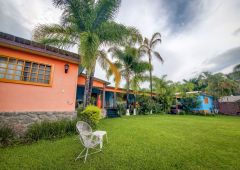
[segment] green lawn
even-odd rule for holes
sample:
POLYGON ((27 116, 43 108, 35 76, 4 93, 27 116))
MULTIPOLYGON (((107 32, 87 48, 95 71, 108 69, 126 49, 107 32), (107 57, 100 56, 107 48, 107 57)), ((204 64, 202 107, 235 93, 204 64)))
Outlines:
POLYGON ((108 131, 109 144, 104 143, 104 148, 102 153, 89 156, 87 162, 84 164, 82 159, 75 162, 74 160, 83 148, 76 136, 67 137, 53 141, 41 141, 31 145, 19 146, 2 149, 0 149, 0 169, 102 169, 106 170, 111 169, 240 169, 240 117, 235 117, 219 116, 213 117, 191 116, 159 115, 157 116, 135 116, 112 119, 105 119, 100 121, 99 129, 108 131))

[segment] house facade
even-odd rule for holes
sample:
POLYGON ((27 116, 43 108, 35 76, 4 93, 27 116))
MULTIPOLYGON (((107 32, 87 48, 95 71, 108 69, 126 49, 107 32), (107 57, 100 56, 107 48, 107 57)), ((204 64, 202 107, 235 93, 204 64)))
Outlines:
POLYGON ((73 53, 55 48, 53 47, 41 44, 8 34, 0 33, 0 122, 10 124, 20 131, 26 128, 31 123, 47 119, 54 120, 65 118, 73 118, 75 115, 75 108, 77 80, 79 60, 79 56, 73 53))
MULTIPOLYGON (((84 73, 79 73, 79 68, 80 58, 77 54, 39 43, 4 33, 0 32, 0 124, 8 124, 12 126, 15 131, 24 131, 31 123, 47 120, 71 119, 76 117, 76 107, 83 102, 83 98, 85 81, 86 77, 84 73)), ((104 117, 107 112, 105 110, 112 108, 116 108, 117 98, 126 100, 126 90, 109 86, 109 82, 94 77, 93 84, 92 103, 93 103, 103 110, 104 117)), ((132 91, 130 91, 129 103, 136 102, 132 91)))
POLYGON ((240 96, 225 96, 221 98, 218 101, 218 105, 219 113, 225 114, 228 115, 240 115, 240 96))
POLYGON ((205 94, 200 94, 198 97, 198 101, 200 102, 199 107, 195 108, 192 109, 195 111, 207 113, 213 113, 214 106, 213 97, 205 94))
MULTIPOLYGON (((200 91, 193 91, 189 92, 186 92, 186 94, 190 94, 188 95, 195 94, 197 97, 197 101, 199 102, 199 106, 195 108, 191 108, 192 111, 199 112, 209 113, 213 113, 214 109, 214 104, 213 97, 204 93, 203 93, 200 91)), ((181 93, 177 93, 175 94, 177 101, 178 104, 179 102, 177 109, 181 109, 185 106, 181 103, 181 93)), ((179 111, 174 111, 177 112, 179 111)))

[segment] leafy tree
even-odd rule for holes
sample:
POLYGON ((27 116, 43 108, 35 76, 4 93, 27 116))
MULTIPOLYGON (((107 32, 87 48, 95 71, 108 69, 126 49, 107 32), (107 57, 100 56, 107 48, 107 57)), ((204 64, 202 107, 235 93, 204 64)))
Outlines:
MULTIPOLYGON (((127 93, 126 91, 127 98, 127 102, 126 100, 127 105, 127 109, 129 109, 129 95, 130 85, 131 81, 134 76, 139 76, 134 78, 136 78, 136 79, 140 78, 140 75, 145 71, 143 70, 148 70, 150 66, 149 66, 148 62, 141 61, 141 56, 138 49, 130 45, 126 45, 123 49, 117 47, 113 47, 109 49, 109 51, 112 55, 113 59, 115 59, 116 60, 114 64, 116 65, 119 70, 121 74, 121 78, 125 79, 126 81, 126 87, 127 93)), ((112 71, 110 69, 108 72, 108 76, 110 76, 112 75, 112 71)))
MULTIPOLYGON (((140 51, 143 52, 143 53, 148 55, 149 63, 151 65, 152 65, 152 57, 154 56, 160 61, 163 63, 164 61, 159 52, 158 52, 154 50, 157 44, 160 43, 161 43, 161 34, 157 32, 156 33, 155 32, 150 40, 147 38, 144 39, 144 43, 140 46, 140 51)), ((149 71, 150 79, 150 84, 151 98, 152 96, 153 89, 152 86, 152 72, 153 68, 151 67, 150 67, 149 71)))
POLYGON ((235 72, 239 72, 240 70, 240 64, 239 64, 235 66, 233 70, 235 72))
POLYGON ((173 103, 173 102, 175 99, 175 90, 172 85, 173 83, 172 81, 166 80, 167 75, 163 75, 161 78, 155 77, 153 77, 153 91, 158 95, 154 96, 154 98, 156 103, 160 103, 161 105, 161 110, 165 112, 171 111, 170 110, 170 108, 173 103))
POLYGON ((192 112, 193 107, 194 108, 198 108, 199 107, 201 103, 199 99, 198 98, 198 94, 191 94, 183 93, 181 97, 180 102, 182 106, 182 108, 186 113, 191 112, 192 112))
POLYGON ((79 53, 81 57, 81 64, 85 67, 87 72, 84 95, 84 107, 86 107, 90 102, 91 95, 92 91, 93 77, 95 72, 95 66, 97 61, 99 61, 101 66, 106 70, 106 67, 110 68, 115 76, 116 86, 117 86, 120 80, 120 76, 118 71, 114 64, 108 59, 106 53, 100 48, 104 45, 111 45, 122 44, 122 41, 130 35, 133 34, 138 34, 138 31, 134 28, 125 26, 117 23, 113 21, 118 10, 120 6, 121 0, 97 0, 99 1, 91 0, 53 0, 53 5, 57 8, 59 8, 63 11, 61 17, 61 24, 40 25, 35 28, 33 38, 38 41, 42 43, 51 45, 66 49, 72 47, 76 45, 79 53))
POLYGON ((216 73, 218 74, 211 75, 207 78, 207 82, 208 86, 207 85, 206 92, 207 90, 208 94, 213 95, 216 99, 223 96, 230 95, 234 94, 234 92, 238 87, 239 85, 235 81, 228 78, 228 77, 221 73, 216 73))
POLYGON ((240 64, 239 64, 235 66, 232 72, 227 75, 230 79, 237 81, 240 83, 240 64))

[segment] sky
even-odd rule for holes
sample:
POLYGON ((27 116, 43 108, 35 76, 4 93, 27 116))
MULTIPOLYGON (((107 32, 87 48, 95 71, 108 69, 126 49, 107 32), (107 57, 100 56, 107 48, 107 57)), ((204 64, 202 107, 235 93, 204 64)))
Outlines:
MULTIPOLYGON (((115 21, 129 26, 133 26, 140 30, 143 36, 150 38, 154 32, 160 32, 162 36, 162 43, 156 49, 164 59, 163 65, 155 58, 153 59, 154 75, 161 76, 167 74, 168 80, 179 81, 183 79, 188 79, 197 75, 204 71, 229 73, 235 65, 240 63, 240 0, 122 0, 121 6, 117 15, 115 21)), ((32 39, 32 30, 39 24, 44 24, 59 23, 61 11, 53 7, 51 0, 0 0, 0 31, 22 37, 28 39, 32 39)), ((106 80, 104 71, 96 71, 95 76, 106 80)), ((96 70, 101 70, 98 65, 96 70)))

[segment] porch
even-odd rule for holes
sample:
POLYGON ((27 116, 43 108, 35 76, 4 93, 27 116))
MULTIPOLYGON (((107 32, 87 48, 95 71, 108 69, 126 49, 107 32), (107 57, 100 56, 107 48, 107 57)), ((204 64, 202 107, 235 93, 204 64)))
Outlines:
MULTIPOLYGON (((114 112, 117 112, 117 105, 120 104, 125 104, 125 108, 126 106, 127 97, 126 94, 126 90, 123 90, 123 88, 120 92, 119 89, 116 89, 108 86, 103 88, 97 87, 93 87, 92 91, 91 100, 91 104, 97 106, 102 109, 105 109, 107 113, 107 117, 108 116, 114 112)), ((81 85, 77 87, 77 91, 76 100, 77 102, 76 107, 77 107, 83 104, 84 88, 84 86, 81 86, 81 85)), ((130 108, 134 108, 133 107, 136 101, 135 98, 134 94, 130 93, 128 99, 128 101, 130 108)), ((134 111, 130 109, 131 113, 132 112, 134 111)))

